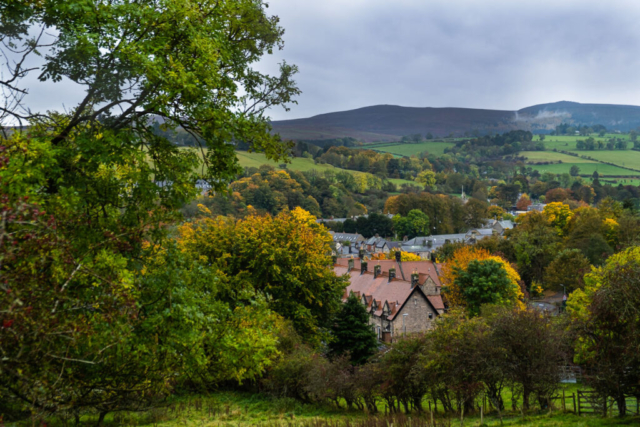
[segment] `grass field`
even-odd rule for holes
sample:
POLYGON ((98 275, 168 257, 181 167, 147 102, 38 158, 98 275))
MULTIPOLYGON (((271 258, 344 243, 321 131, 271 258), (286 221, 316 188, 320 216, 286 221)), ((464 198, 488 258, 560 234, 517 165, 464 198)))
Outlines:
POLYGON ((408 156, 426 151, 432 154, 440 156, 444 153, 445 148, 452 146, 454 143, 435 141, 433 142, 409 143, 402 143, 382 145, 377 145, 371 148, 382 152, 386 152, 401 156, 408 156))
POLYGON ((633 171, 615 166, 595 162, 591 163, 577 163, 567 163, 544 165, 529 165, 534 169, 539 171, 540 173, 549 172, 556 174, 569 173, 570 168, 575 165, 575 166, 579 167, 579 174, 583 175, 587 174, 590 175, 597 171, 600 176, 640 176, 640 172, 633 171))
POLYGON ((595 161, 584 159, 579 158, 565 154, 551 151, 522 151, 519 155, 527 158, 527 163, 534 162, 541 162, 552 161, 554 162, 561 161, 564 163, 596 163, 595 161))
MULTIPOLYGON (((291 427, 295 426, 308 427, 386 427, 393 425, 400 427, 428 427, 431 418, 425 401, 425 413, 401 414, 392 419, 384 416, 384 405, 380 405, 381 414, 374 418, 361 411, 318 404, 305 404, 290 398, 274 398, 264 395, 235 392, 218 392, 205 396, 189 396, 172 398, 165 407, 139 413, 119 413, 107 415, 105 422, 106 426, 125 425, 142 425, 167 427, 196 426, 236 427, 240 426, 291 427)), ((512 412, 509 398, 505 399, 505 408, 502 425, 494 410, 485 414, 483 420, 487 426, 604 426, 639 423, 638 417, 628 417, 624 419, 593 416, 579 416, 574 414, 571 395, 579 387, 575 385, 565 385, 565 392, 568 397, 567 412, 563 412, 560 407, 550 411, 532 411, 524 415, 518 411, 512 412)), ((433 417, 437 426, 460 425, 460 414, 436 412, 433 417)), ((480 414, 474 413, 464 418, 464 424, 470 426, 480 425, 480 414)), ((80 424, 84 426, 95 425, 96 417, 90 416, 82 416, 80 424)), ((54 427, 66 425, 63 420, 47 420, 47 426, 54 427)))

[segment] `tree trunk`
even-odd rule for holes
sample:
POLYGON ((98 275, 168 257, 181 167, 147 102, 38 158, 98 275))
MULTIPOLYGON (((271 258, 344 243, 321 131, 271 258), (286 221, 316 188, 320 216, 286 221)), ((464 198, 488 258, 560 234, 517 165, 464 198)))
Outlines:
POLYGON ((108 412, 104 411, 99 413, 99 417, 97 423, 96 422, 96 427, 98 427, 102 426, 103 422, 105 417, 108 412))
POLYGON ((624 395, 622 394, 623 395, 618 395, 615 400, 618 408, 619 414, 620 417, 624 417, 626 414, 626 399, 624 395))

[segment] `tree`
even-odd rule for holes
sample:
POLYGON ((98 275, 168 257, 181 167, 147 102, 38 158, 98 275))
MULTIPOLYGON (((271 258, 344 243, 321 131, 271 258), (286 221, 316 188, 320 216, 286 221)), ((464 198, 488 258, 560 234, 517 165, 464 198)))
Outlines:
POLYGON ((574 177, 578 176, 580 171, 580 169, 578 166, 574 165, 572 165, 570 169, 570 175, 574 177))
POLYGON ((503 208, 502 208, 498 206, 489 206, 487 210, 487 216, 492 219, 502 220, 504 216, 506 213, 503 208))
POLYGON ((565 249, 557 255, 557 257, 546 267, 544 275, 544 288, 561 291, 565 289, 570 293, 576 289, 580 289, 583 285, 583 277, 590 269, 590 264, 588 259, 584 256, 580 250, 574 249, 565 249), (561 287, 563 284, 566 288, 561 287))
POLYGON ((333 325, 331 329, 333 340, 328 344, 332 355, 338 355, 349 354, 351 362, 358 365, 364 364, 368 359, 376 353, 377 349, 377 338, 375 333, 369 323, 369 315, 366 309, 356 295, 352 294, 343 305, 337 314, 333 325))
POLYGON ((567 340, 561 324, 554 322, 552 317, 544 315, 533 309, 517 310, 502 308, 493 313, 488 315, 488 322, 491 327, 494 345, 498 346, 502 351, 499 360, 501 370, 510 382, 515 385, 515 393, 522 396, 524 410, 530 409, 530 396, 535 395, 539 402, 541 408, 548 408, 551 403, 551 398, 557 391, 559 386, 558 375, 558 366, 566 363, 568 355, 567 340))
POLYGON ((491 303, 505 305, 520 305, 524 296, 521 290, 519 275, 505 260, 498 256, 492 255, 486 250, 465 246, 454 252, 453 256, 447 261, 441 276, 443 287, 442 291, 448 304, 452 307, 463 307, 473 314, 477 314, 480 306, 485 303, 491 303), (477 281, 473 276, 477 275, 477 281))
POLYGON ((468 228, 477 228, 482 227, 487 217, 487 205, 485 202, 472 198, 465 203, 463 207, 464 215, 464 221, 468 228))
POLYGON ((423 211, 416 209, 412 209, 405 218, 398 214, 393 217, 393 224, 395 233, 402 239, 405 235, 410 239, 419 236, 428 236, 430 233, 429 218, 423 211))
POLYGON ((436 183, 435 173, 431 170, 425 170, 421 172, 416 176, 415 181, 421 184, 425 187, 433 187, 436 183))
POLYGON ((532 203, 530 199, 527 195, 523 193, 516 203, 516 208, 520 211, 527 211, 529 207, 532 203))
POLYGON ((553 202, 546 205, 543 210, 543 214, 549 222, 556 230, 559 236, 562 236, 566 233, 569 221, 573 215, 573 213, 568 205, 558 202, 553 202))
POLYGON ((330 246, 332 239, 326 229, 315 222, 315 218, 299 207, 291 211, 285 211, 275 216, 249 216, 242 220, 206 217, 179 227, 179 239, 181 248, 196 257, 202 257, 218 269, 237 290, 254 290, 259 294, 269 296, 271 309, 291 321, 297 332, 308 342, 316 345, 321 337, 321 327, 327 327, 336 311, 340 308, 342 294, 346 285, 344 278, 337 277, 329 267, 332 263, 330 246))
POLYGON ((471 316, 477 316, 480 312, 480 307, 484 304, 494 304, 498 305, 513 304, 517 294, 514 290, 515 288, 504 266, 504 263, 489 259, 487 260, 473 260, 468 263, 465 269, 458 267, 455 272, 456 276, 453 284, 458 288, 460 293, 471 316))
POLYGON ((509 239, 512 242, 518 270, 527 286, 531 286, 532 282, 542 283, 544 270, 551 261, 555 258, 560 244, 560 240, 555 229, 550 224, 546 216, 541 213, 533 210, 525 215, 520 215, 517 219, 517 226, 511 231, 509 239))
POLYGON ((576 350, 578 362, 589 368, 592 373, 586 377, 587 382, 604 397, 611 397, 616 401, 620 415, 624 415, 626 411, 625 395, 637 395, 640 381, 640 357, 637 349, 640 344, 640 325, 638 313, 640 302, 640 248, 634 247, 612 256, 608 259, 605 266, 595 269, 585 276, 585 289, 575 291, 568 300, 568 309, 579 332, 580 340, 576 340, 576 350))

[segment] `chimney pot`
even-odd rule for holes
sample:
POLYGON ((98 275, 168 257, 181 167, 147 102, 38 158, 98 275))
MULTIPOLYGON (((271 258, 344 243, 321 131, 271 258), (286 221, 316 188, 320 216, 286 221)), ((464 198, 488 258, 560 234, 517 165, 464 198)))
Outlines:
POLYGON ((381 266, 379 264, 374 266, 374 278, 377 278, 381 273, 381 266))
POLYGON ((348 271, 351 271, 354 267, 354 263, 353 259, 349 259, 348 262, 348 271))
POLYGON ((412 290, 417 284, 418 286, 419 274, 414 272, 411 276, 411 286, 412 290))
POLYGON ((389 271, 389 282, 396 277, 396 269, 394 268, 390 268, 389 271))
POLYGON ((361 274, 363 274, 367 271, 367 267, 368 265, 366 261, 361 261, 361 274))

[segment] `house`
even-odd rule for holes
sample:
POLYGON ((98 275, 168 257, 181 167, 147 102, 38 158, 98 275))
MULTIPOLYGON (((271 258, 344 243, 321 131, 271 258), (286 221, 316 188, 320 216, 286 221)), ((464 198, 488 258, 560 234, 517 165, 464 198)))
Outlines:
POLYGON ((378 236, 375 236, 370 238, 365 241, 365 250, 370 253, 389 253, 390 249, 389 243, 385 239, 378 236))
POLYGON ((480 240, 487 237, 490 237, 497 232, 492 228, 480 228, 478 229, 473 229, 466 233, 465 242, 469 244, 473 244, 480 240))
POLYGON ((352 244, 365 241, 365 238, 361 234, 353 233, 337 233, 329 230, 329 233, 332 237, 334 243, 341 243, 348 242, 352 244))
POLYGON ((503 235, 506 230, 509 230, 514 228, 514 223, 510 220, 506 220, 500 221, 496 220, 493 224, 491 228, 499 235, 503 235))
POLYGON ((343 296, 344 301, 354 293, 366 307, 370 315, 370 324, 381 341, 391 342, 401 335, 426 331, 433 327, 433 322, 437 316, 443 313, 445 308, 440 293, 441 286, 436 265, 429 261, 398 262, 393 260, 369 261, 342 258, 337 260, 334 269, 336 275, 349 275, 349 284, 343 296))
POLYGON ((528 206, 527 209, 528 212, 535 211, 543 212, 541 211, 543 211, 546 204, 540 203, 535 203, 533 204, 528 206))

